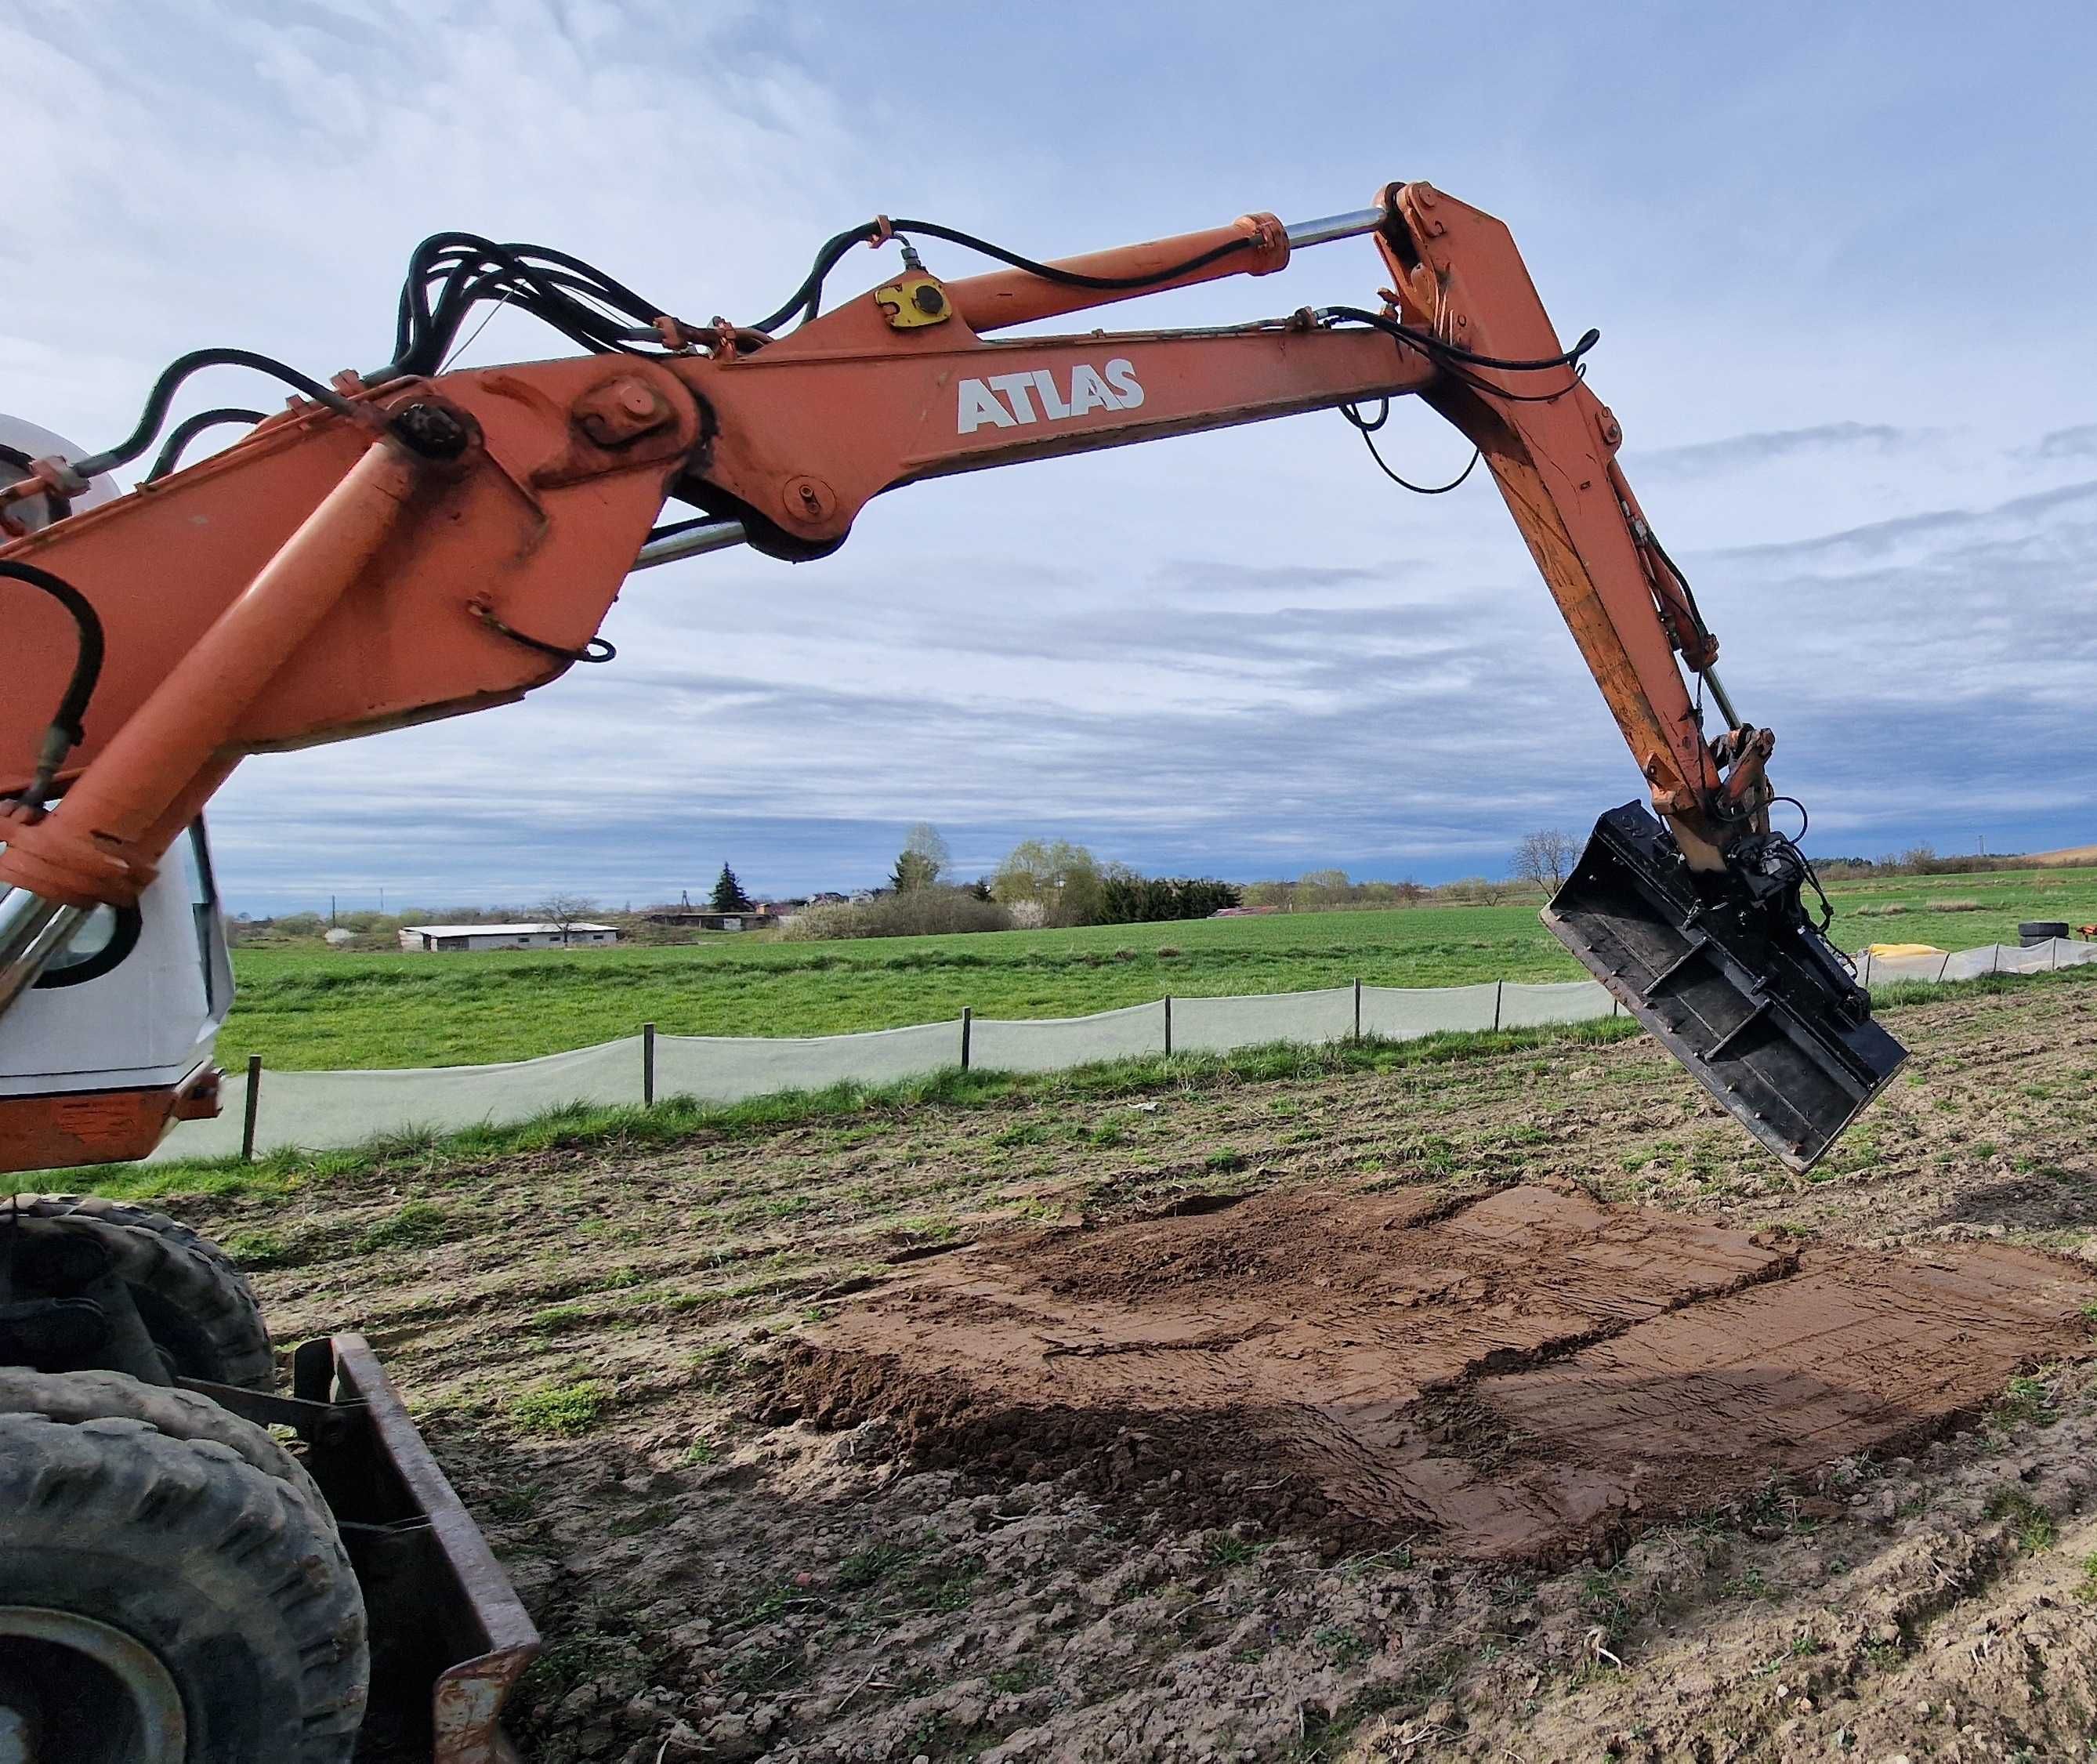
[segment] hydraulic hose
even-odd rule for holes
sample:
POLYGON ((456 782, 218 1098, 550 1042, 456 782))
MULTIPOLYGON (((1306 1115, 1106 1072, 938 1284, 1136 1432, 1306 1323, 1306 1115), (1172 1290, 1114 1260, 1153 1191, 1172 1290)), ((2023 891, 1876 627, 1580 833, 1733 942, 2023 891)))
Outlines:
POLYGON ((104 628, 92 604, 77 589, 58 576, 36 566, 0 559, 0 576, 20 580, 55 599, 72 618, 78 632, 76 654, 71 676, 46 733, 34 775, 23 799, 41 809, 48 799, 54 779, 67 754, 84 738, 84 719, 100 676, 105 651, 104 628))

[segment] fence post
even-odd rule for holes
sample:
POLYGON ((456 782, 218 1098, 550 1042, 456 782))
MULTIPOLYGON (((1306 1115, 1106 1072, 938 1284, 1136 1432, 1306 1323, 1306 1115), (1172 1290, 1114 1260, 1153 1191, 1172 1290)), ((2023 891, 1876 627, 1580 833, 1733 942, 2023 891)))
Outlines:
POLYGON ((247 1061, 241 1156, 243 1162, 252 1161, 255 1149, 262 1067, 261 1056, 251 1053, 247 1061))
POLYGON ((1495 1033, 1500 1028, 1504 980, 1495 982, 1495 1000, 1494 1019, 1492 1027, 1495 1033))
POLYGON ((1172 1053, 1172 997, 1169 994, 1163 996, 1164 1053, 1168 1059, 1172 1053))
POLYGON ((961 1070, 965 1073, 971 1068, 972 1007, 965 1005, 961 1018, 961 1070))
POLYGON ((1998 942, 1992 945, 1991 965, 1990 975, 1998 974, 2001 945, 1998 942))
POLYGON ((1362 981, 1358 978, 1353 982, 1353 1038, 1358 1043, 1361 1037, 1362 981))
POLYGON ((1940 965, 1940 971, 1937 979, 1937 983, 1942 983, 1948 969, 1950 952, 1946 952, 1940 965))
POLYGON ((655 1059, 656 1023, 649 1021, 642 1025, 642 1084, 644 1107, 653 1107, 655 1094, 655 1059))
POLYGON ((1872 957, 1868 949, 1865 953, 1864 961, 1864 970, 1859 983, 1867 987, 1870 983, 1872 957))

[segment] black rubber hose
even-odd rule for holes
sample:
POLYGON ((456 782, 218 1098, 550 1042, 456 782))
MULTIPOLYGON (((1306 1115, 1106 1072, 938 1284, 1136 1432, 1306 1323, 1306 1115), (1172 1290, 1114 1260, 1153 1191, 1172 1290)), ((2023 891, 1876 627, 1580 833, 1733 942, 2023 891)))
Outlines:
POLYGON ((385 374, 435 372, 471 307, 499 293, 588 349, 600 353, 654 339, 654 322, 663 309, 580 260, 549 247, 525 244, 502 244, 466 232, 433 234, 415 248, 398 304, 395 358, 385 374), (578 294, 634 322, 626 326, 576 297, 578 294))
POLYGON ((1048 281, 1062 285, 1101 291, 1134 291, 1161 285, 1239 252, 1256 247, 1259 242, 1254 234, 1243 234, 1169 267, 1132 277, 1100 277, 1069 270, 1028 258, 962 231, 927 221, 900 219, 891 224, 896 234, 918 234, 940 239, 994 258, 1048 281))
POLYGON ((67 751, 84 739, 84 719, 99 680, 105 654, 104 628, 92 604, 77 589, 58 576, 33 565, 0 559, 0 575, 22 581, 55 598, 72 619, 78 632, 77 652, 71 677, 52 719, 28 799, 41 808, 48 794, 50 785, 67 751))
MULTIPOLYGON (((1251 234, 1228 241, 1171 266, 1129 278, 1093 276, 1033 260, 964 231, 924 220, 901 219, 890 222, 890 234, 900 239, 913 234, 937 238, 1005 263, 1053 283, 1103 291, 1134 291, 1164 284, 1241 251, 1254 248, 1259 242, 1251 234)), ((821 248, 807 279, 781 309, 749 328, 768 333, 795 316, 813 318, 826 277, 854 244, 876 241, 879 236, 878 223, 869 222, 834 236, 821 248)))
POLYGON ((872 241, 877 235, 876 223, 869 222, 834 236, 819 252, 808 275, 786 302, 774 313, 748 328, 767 333, 809 309, 820 299, 824 280, 853 245, 872 241))
POLYGON ((151 483, 166 476, 176 469, 190 440, 212 427, 236 422, 255 424, 265 419, 263 412, 235 407, 219 407, 187 418, 172 431, 142 482, 151 483))
POLYGON ((163 427, 176 392, 185 380, 204 368, 217 365, 240 366, 269 374, 289 384, 309 398, 345 415, 351 412, 350 404, 335 392, 276 359, 240 348, 221 348, 193 351, 172 362, 154 383, 140 420, 132 433, 114 448, 71 462, 73 470, 83 477, 93 477, 128 462, 143 453, 163 427))
POLYGON ((1648 526, 1645 536, 1646 541, 1674 577, 1681 589, 1700 636, 1709 638, 1711 634, 1705 621, 1689 580, 1648 526))
POLYGON ((1485 356, 1372 311, 1350 307, 1334 307, 1325 309, 1329 316, 1371 326, 1414 344, 1426 352, 1458 361, 1469 366, 1499 370, 1530 371, 1574 365, 1600 342, 1599 329, 1589 328, 1570 349, 1552 357, 1534 359, 1509 359, 1485 356))

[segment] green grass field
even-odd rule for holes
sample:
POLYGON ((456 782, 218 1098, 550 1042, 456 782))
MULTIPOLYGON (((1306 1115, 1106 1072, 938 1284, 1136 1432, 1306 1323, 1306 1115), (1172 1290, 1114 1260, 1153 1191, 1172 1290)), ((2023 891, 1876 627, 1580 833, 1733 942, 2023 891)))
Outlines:
MULTIPOLYGON (((1582 971, 1539 923, 1535 899, 1514 904, 1276 915, 1269 917, 835 943, 762 943, 727 935, 690 946, 545 954, 339 954, 322 949, 236 951, 240 994, 219 1048, 229 1068, 255 1052, 279 1070, 439 1065, 519 1059, 628 1035, 651 1020, 665 1033, 799 1036, 893 1026, 956 1017, 965 1005, 986 1017, 1074 1016, 1159 997, 1298 990, 1351 983, 1413 987, 1577 978, 1582 971)), ((1837 943, 1920 941, 1954 949, 2015 939, 2020 919, 2097 921, 2097 869, 1887 878, 1836 890, 1837 943)))

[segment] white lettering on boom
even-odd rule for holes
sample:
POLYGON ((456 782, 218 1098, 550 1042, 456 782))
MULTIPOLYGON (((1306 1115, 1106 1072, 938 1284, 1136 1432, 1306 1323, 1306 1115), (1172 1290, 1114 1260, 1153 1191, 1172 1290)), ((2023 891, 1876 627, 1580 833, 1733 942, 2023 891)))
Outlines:
POLYGON ((1057 384, 1054 370, 1046 368, 961 380, 958 389, 957 433, 965 436, 987 424, 1001 429, 1066 421, 1097 410, 1132 410, 1143 405, 1146 396, 1129 359, 1115 357, 1099 369, 1081 362, 1070 368, 1068 394, 1057 384))

